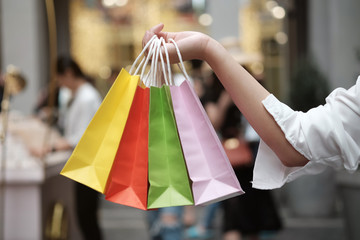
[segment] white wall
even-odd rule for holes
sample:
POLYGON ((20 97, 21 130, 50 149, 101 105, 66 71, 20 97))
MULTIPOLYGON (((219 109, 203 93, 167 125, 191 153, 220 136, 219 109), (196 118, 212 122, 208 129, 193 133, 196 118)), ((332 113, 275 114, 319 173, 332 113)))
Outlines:
POLYGON ((360 29, 358 25, 360 21, 360 14, 358 13, 360 8, 360 1, 356 0, 344 0, 340 1, 334 0, 319 0, 315 1, 309 1, 309 15, 310 19, 309 24, 309 46, 321 70, 329 80, 332 88, 341 87, 347 88, 351 86, 355 83, 357 77, 360 73, 360 62, 356 56, 358 50, 360 53, 360 29))
POLYGON ((7 65, 12 64, 20 68, 27 80, 27 85, 26 90, 12 99, 11 107, 26 114, 31 113, 36 102, 40 82, 44 82, 46 77, 46 58, 47 60, 46 51, 47 46, 46 43, 47 35, 44 10, 44 1, 32 0, 1 0, 1 6, 2 12, 0 21, 2 34, 1 49, 2 64, 1 69, 4 71, 7 65))

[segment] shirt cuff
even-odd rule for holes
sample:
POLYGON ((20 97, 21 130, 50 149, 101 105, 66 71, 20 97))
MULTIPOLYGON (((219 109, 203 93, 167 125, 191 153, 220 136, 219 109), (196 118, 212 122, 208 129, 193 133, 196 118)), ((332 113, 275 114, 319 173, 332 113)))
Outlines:
POLYGON ((309 161, 305 166, 301 167, 288 167, 284 166, 280 160, 267 144, 261 139, 258 152, 255 163, 254 170, 253 179, 252 184, 253 188, 262 189, 274 189, 282 187, 284 184, 304 175, 317 174, 325 170, 327 166, 313 162, 309 161))
MULTIPOLYGON (((262 189, 273 189, 282 187, 287 182, 289 182, 303 175, 316 174, 325 170, 327 166, 323 165, 323 164, 310 161, 303 167, 285 167, 277 156, 265 142, 261 140, 255 163, 252 186, 255 188, 262 189)), ((271 94, 263 101, 263 105, 272 116, 285 134, 286 138, 294 148, 307 158, 311 160, 311 153, 306 150, 306 145, 304 142, 301 147, 295 144, 296 136, 292 135, 293 129, 284 129, 284 122, 294 119, 294 114, 298 114, 286 105, 281 103, 276 97, 271 94)), ((296 128, 298 123, 293 122, 293 124, 285 124, 288 126, 296 128)))

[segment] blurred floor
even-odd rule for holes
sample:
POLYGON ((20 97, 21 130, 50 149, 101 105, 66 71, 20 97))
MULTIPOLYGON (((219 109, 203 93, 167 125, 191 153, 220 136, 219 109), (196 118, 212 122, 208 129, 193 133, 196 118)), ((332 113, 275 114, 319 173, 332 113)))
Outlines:
MULTIPOLYGON (((100 219, 104 235, 104 240, 149 240, 146 224, 145 217, 146 212, 132 208, 112 203, 103 199, 101 200, 100 219)), ((268 234, 264 234, 261 239, 264 240, 339 240, 345 240, 344 224, 341 218, 297 218, 283 217, 284 229, 280 232, 274 235, 268 234)), ((221 211, 218 215, 215 223, 216 227, 214 240, 221 240, 221 235, 220 229, 221 223, 221 211)), ((197 215, 201 215, 201 208, 198 209, 197 215)))
POLYGON ((278 233, 273 239, 276 240, 338 240, 345 240, 345 236, 343 220, 340 218, 293 218, 283 217, 284 225, 284 230, 278 233))
POLYGON ((104 240, 148 240, 147 228, 145 218, 145 211, 113 203, 102 199, 100 206, 100 224, 103 230, 104 240))

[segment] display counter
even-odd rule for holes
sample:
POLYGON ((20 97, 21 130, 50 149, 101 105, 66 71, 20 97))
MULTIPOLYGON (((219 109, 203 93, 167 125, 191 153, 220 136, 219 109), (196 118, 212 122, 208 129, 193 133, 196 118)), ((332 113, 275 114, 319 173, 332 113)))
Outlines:
POLYGON ((1 197, 4 202, 1 211, 3 220, 3 235, 5 240, 33 240, 46 239, 46 236, 59 236, 52 239, 80 239, 74 213, 74 182, 58 174, 59 173, 72 152, 55 152, 47 155, 41 159, 30 155, 31 149, 41 147, 45 144, 50 144, 61 136, 53 129, 50 130, 45 124, 36 118, 32 117, 24 117, 16 115, 10 117, 8 133, 5 143, 1 145, 0 152, 2 157, 1 162, 2 163, 0 175, 1 191, 1 197))

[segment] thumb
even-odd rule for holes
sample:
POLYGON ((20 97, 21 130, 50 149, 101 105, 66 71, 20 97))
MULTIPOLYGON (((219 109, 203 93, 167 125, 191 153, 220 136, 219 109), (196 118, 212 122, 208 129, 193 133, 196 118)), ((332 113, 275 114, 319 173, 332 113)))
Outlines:
POLYGON ((149 40, 155 35, 159 35, 164 27, 164 24, 162 23, 159 24, 146 31, 144 37, 143 36, 142 46, 144 47, 149 40))
POLYGON ((161 24, 156 25, 150 29, 150 33, 151 32, 155 34, 157 34, 161 32, 164 27, 164 24, 163 23, 159 23, 161 24))

